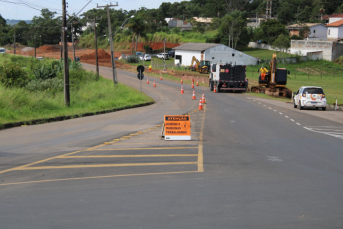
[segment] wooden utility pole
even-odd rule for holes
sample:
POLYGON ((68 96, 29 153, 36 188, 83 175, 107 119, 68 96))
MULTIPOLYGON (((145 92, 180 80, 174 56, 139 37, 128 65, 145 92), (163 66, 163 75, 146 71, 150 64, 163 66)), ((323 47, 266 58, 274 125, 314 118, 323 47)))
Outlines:
POLYGON ((112 70, 113 74, 113 78, 114 84, 116 84, 118 83, 116 71, 114 55, 113 46, 113 41, 111 25, 110 16, 109 7, 118 6, 118 3, 115 4, 117 5, 113 5, 99 6, 97 4, 97 8, 102 8, 106 7, 107 9, 108 24, 109 36, 110 44, 111 54, 112 70))
POLYGON ((75 51, 74 36, 74 29, 72 25, 71 24, 71 29, 72 41, 73 53, 73 57, 74 63, 76 61, 75 58, 75 51))
POLYGON ((68 54, 67 35, 67 31, 66 12, 66 4, 65 0, 62 0, 62 28, 63 48, 64 58, 63 56, 64 64, 64 97, 65 105, 68 106, 70 105, 70 99, 69 80, 69 73, 68 58, 68 54))
POLYGON ((97 18, 96 17, 93 19, 88 19, 91 20, 93 23, 94 30, 95 46, 95 54, 96 62, 96 66, 97 80, 99 77, 99 72, 98 57, 97 42, 96 24, 96 20, 101 20, 102 18, 103 17, 97 18))

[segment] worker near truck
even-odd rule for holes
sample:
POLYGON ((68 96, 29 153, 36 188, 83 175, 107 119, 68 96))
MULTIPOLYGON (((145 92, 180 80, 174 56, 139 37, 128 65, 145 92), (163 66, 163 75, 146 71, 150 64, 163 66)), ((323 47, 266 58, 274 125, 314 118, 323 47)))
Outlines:
POLYGON ((262 66, 259 71, 260 71, 262 81, 263 80, 265 80, 266 73, 268 73, 268 70, 264 67, 262 66))

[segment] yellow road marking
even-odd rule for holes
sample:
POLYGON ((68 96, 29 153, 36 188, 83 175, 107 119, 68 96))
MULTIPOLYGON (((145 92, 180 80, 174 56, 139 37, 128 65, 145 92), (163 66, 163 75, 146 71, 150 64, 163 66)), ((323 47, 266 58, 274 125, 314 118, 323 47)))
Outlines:
POLYGON ((204 105, 203 121, 202 124, 199 138, 198 151, 198 172, 204 172, 203 159, 203 136, 204 126, 206 110, 206 105, 204 105))
POLYGON ((62 158, 128 158, 145 157, 189 157, 198 156, 198 154, 158 154, 154 155, 105 155, 87 156, 65 156, 59 157, 59 159, 62 158))
POLYGON ((199 171, 181 171, 179 172, 174 172, 156 173, 152 173, 134 174, 129 174, 117 175, 99 176, 92 177, 74 178, 56 179, 47 180, 33 181, 20 182, 8 183, 0 184, 0 186, 16 185, 25 184, 42 183, 47 182, 66 181, 79 180, 96 179, 107 178, 124 177, 139 176, 156 175, 160 175, 177 174, 192 173, 196 173, 199 171))
POLYGON ((198 164, 198 162, 160 162, 158 163, 136 163, 116 164, 104 164, 84 165, 74 165, 54 166, 47 166, 27 167, 21 167, 23 168, 18 167, 13 169, 14 170, 39 170, 58 169, 65 169, 84 168, 96 168, 115 167, 121 167, 140 166, 149 166, 168 165, 187 165, 198 164))
POLYGON ((171 149, 169 150, 178 149, 196 149, 199 147, 195 146, 197 147, 164 147, 148 148, 124 148, 108 149, 100 149, 88 150, 88 149, 84 151, 119 151, 136 150, 160 150, 171 149))

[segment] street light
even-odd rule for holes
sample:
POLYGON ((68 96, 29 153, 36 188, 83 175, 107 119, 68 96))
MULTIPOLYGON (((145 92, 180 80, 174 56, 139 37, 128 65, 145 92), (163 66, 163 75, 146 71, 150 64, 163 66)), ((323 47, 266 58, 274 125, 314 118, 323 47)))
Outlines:
POLYGON ((122 29, 123 25, 127 22, 126 21, 134 17, 134 15, 132 15, 132 16, 126 19, 123 23, 116 31, 114 34, 114 35, 120 30, 118 29, 122 29))

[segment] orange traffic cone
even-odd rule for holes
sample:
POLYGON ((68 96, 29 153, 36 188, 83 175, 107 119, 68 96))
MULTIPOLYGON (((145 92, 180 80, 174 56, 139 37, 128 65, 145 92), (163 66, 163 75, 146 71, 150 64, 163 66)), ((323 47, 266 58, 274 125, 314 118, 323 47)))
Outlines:
POLYGON ((213 92, 216 93, 217 92, 216 87, 216 85, 214 85, 214 89, 213 92))
POLYGON ((193 94, 192 99, 195 100, 196 99, 195 90, 193 90, 193 94))
POLYGON ((147 77, 147 84, 149 84, 149 79, 147 77))
POLYGON ((205 104, 206 102, 204 93, 203 92, 202 99, 202 104, 205 104))
POLYGON ((197 81, 196 86, 199 86, 199 83, 197 78, 197 81))
POLYGON ((194 82, 192 82, 192 84, 191 88, 194 89, 194 82))
POLYGON ((162 80, 162 73, 160 76, 160 80, 162 80))
POLYGON ((184 94, 184 90, 182 85, 181 88, 181 94, 184 94))
POLYGON ((183 80, 181 76, 181 84, 183 84, 183 80))
POLYGON ((154 83, 153 87, 156 87, 156 84, 154 79, 154 83))
POLYGON ((194 85, 194 79, 192 77, 192 82, 194 85))
POLYGON ((199 106, 198 110, 202 110, 203 109, 202 106, 202 100, 200 98, 199 106))

